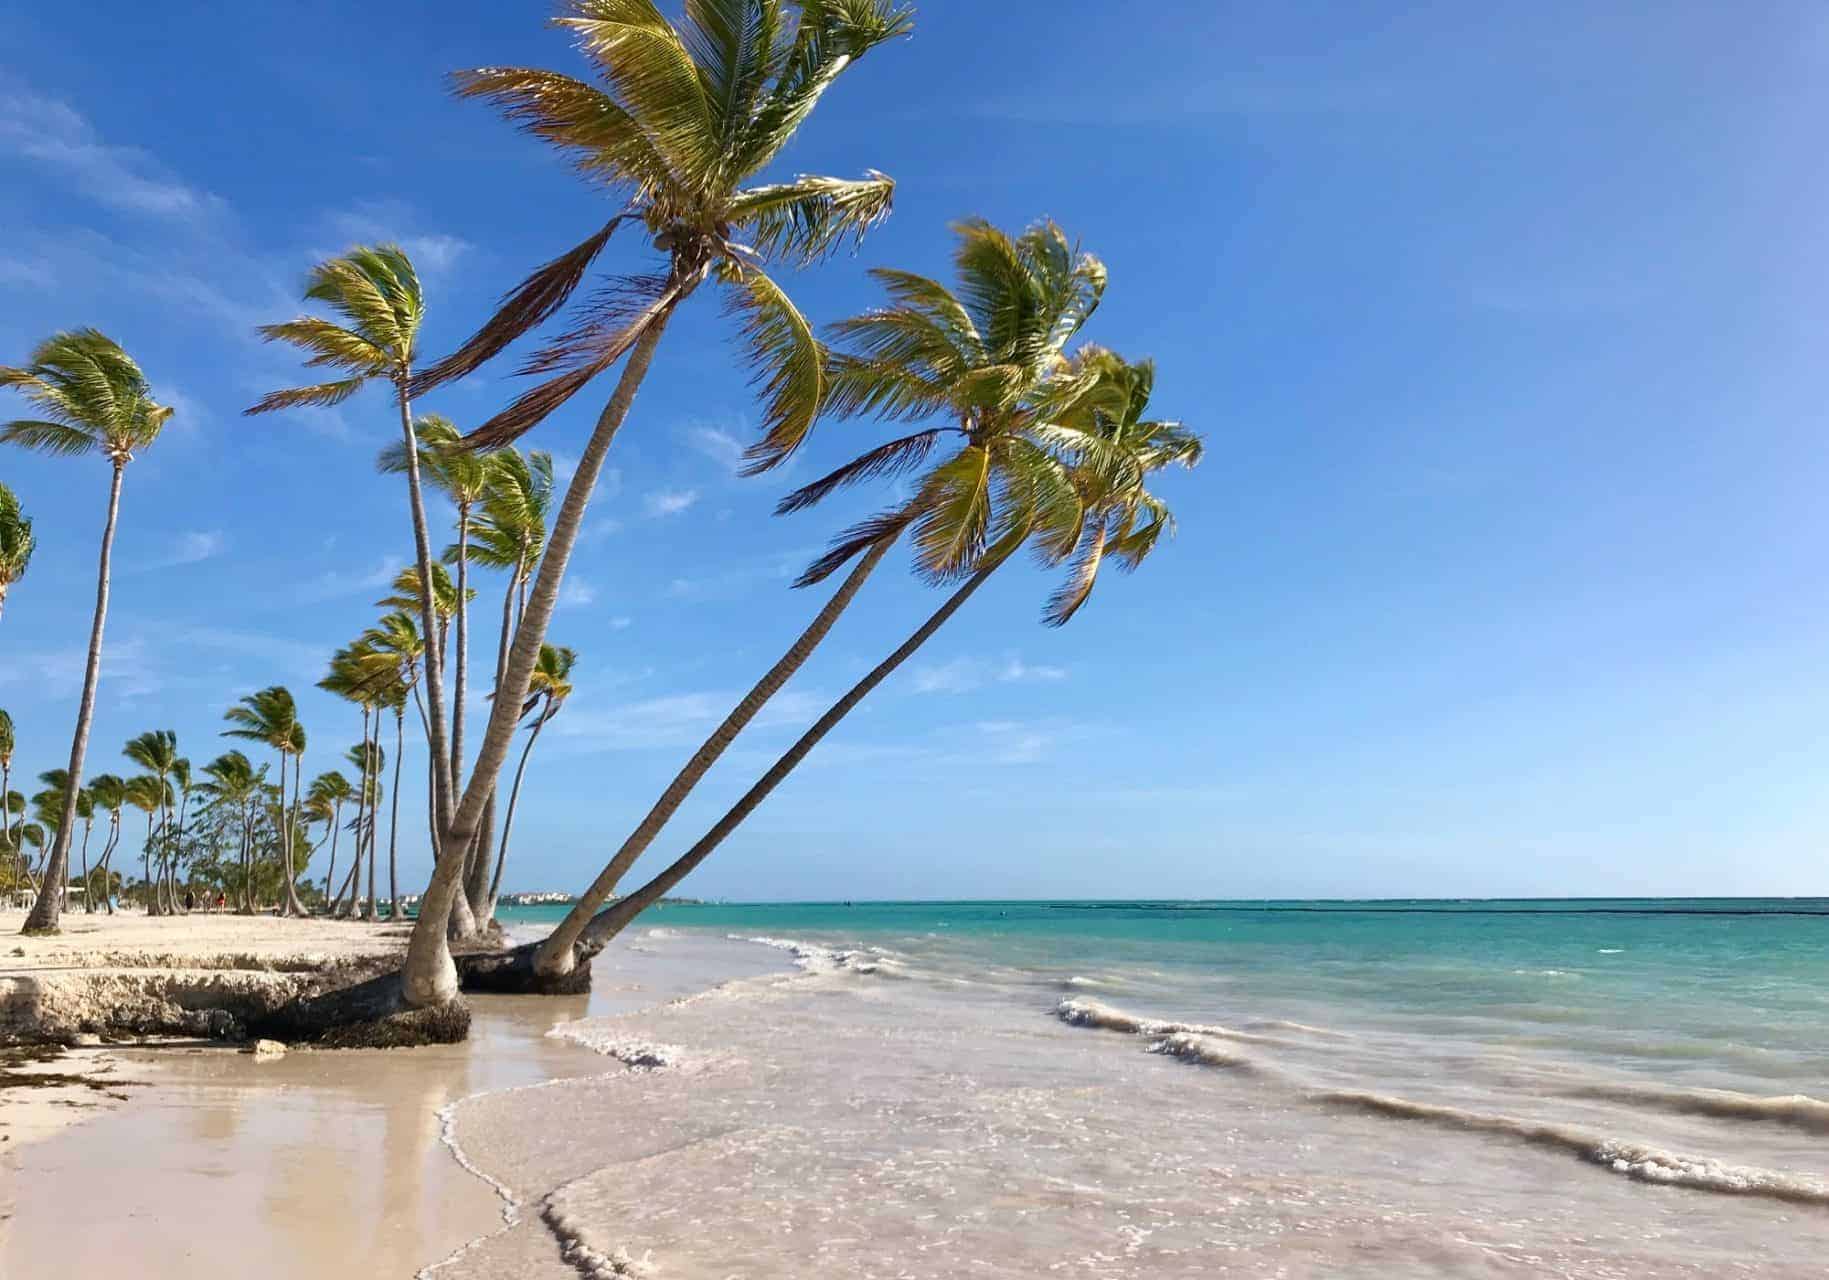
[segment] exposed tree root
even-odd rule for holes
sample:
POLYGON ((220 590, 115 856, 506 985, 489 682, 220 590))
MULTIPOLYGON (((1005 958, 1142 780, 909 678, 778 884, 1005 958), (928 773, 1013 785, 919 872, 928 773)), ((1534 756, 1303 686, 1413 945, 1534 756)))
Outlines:
POLYGON ((591 962, 602 947, 581 945, 574 949, 575 964, 569 973, 556 976, 543 975, 535 969, 534 959, 542 943, 534 942, 506 950, 474 951, 454 956, 462 991, 496 994, 563 995, 585 994, 591 990, 591 962))
POLYGON ((460 1000, 417 1010, 406 1005, 400 974, 388 973, 361 983, 293 1001, 270 1012, 247 1019, 247 1036, 326 1048, 389 1048, 460 1042, 468 1036, 471 1010, 460 1000))

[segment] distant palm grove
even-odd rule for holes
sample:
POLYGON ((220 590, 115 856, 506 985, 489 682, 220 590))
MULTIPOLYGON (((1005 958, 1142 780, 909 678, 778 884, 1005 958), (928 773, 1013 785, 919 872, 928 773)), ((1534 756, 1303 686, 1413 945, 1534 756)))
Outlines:
MULTIPOLYGON (((890 215, 895 183, 873 168, 856 178, 776 174, 776 160, 838 77, 913 29, 913 11, 886 0, 688 0, 673 18, 651 0, 568 0, 558 20, 582 56, 586 78, 533 68, 491 67, 455 73, 454 92, 492 105, 610 197, 602 221, 515 286, 456 351, 425 360, 418 339, 431 299, 397 244, 360 245, 315 266, 303 284, 303 313, 261 326, 264 338, 297 351, 305 375, 246 409, 250 416, 344 402, 373 383, 386 390, 396 441, 375 462, 401 494, 400 548, 412 554, 366 628, 329 657, 319 686, 349 703, 348 717, 306 726, 287 687, 223 696, 222 740, 198 745, 153 727, 123 745, 91 743, 117 522, 133 520, 132 467, 173 417, 156 380, 99 327, 56 332, 0 374, 26 411, 0 428, 0 442, 72 460, 103 516, 87 662, 73 724, 0 723, 0 891, 29 906, 26 931, 56 931, 63 911, 116 911, 126 900, 154 915, 209 909, 398 920, 405 897, 418 906, 393 1002, 407 1012, 457 1000, 460 957, 488 947, 527 778, 538 775, 540 738, 589 668, 589 637, 548 635, 565 574, 602 471, 648 372, 675 315, 711 293, 735 317, 736 357, 752 369, 761 405, 744 475, 766 476, 828 419, 873 418, 887 429, 855 459, 779 498, 779 514, 804 513, 841 488, 884 485, 881 511, 839 532, 794 585, 829 595, 646 811, 605 836, 604 867, 551 937, 519 958, 523 990, 558 990, 618 932, 710 856, 827 735, 1020 552, 1059 571, 1042 621, 1064 626, 1088 603, 1107 564, 1135 570, 1173 530, 1173 515, 1150 488, 1155 472, 1199 461, 1200 438, 1152 412, 1154 366, 1083 338, 1108 286, 1105 266, 1049 220, 1011 231, 967 215, 954 224, 951 279, 876 269, 877 308, 821 327, 798 310, 781 275, 826 262, 890 215), (812 655, 899 545, 938 593, 933 610, 819 718, 695 844, 630 891, 622 882, 719 758, 812 655), (527 389, 484 421, 456 421, 419 405, 529 338, 527 389), (600 385, 603 402, 574 472, 561 486, 550 453, 525 445, 556 408, 600 385), (429 883, 400 884, 401 841, 434 853, 429 883), (448 527, 429 512, 428 491, 455 513, 448 527)), ((0 645, 7 617, 33 606, 31 495, 0 487, 0 645)))

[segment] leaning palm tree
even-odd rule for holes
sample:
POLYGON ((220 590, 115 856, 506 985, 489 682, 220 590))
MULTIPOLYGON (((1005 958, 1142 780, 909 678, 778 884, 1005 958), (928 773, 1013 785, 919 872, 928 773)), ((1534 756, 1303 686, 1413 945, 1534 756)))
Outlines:
MULTIPOLYGON (((504 590, 494 680, 498 688, 503 682, 514 632, 525 609, 526 591, 543 553, 554 486, 553 460, 549 454, 538 450, 524 456, 511 445, 491 455, 489 483, 474 525, 474 538, 467 557, 471 562, 506 573, 508 580, 504 590)), ((496 828, 496 792, 492 791, 483 813, 478 839, 473 842, 464 883, 464 900, 477 927, 486 926, 493 914, 495 894, 488 889, 489 845, 496 828)), ((452 560, 462 549, 455 546, 446 550, 446 560, 452 560)), ((495 857, 498 878, 502 856, 495 857)))
MULTIPOLYGON (((121 811, 125 802, 125 782, 116 775, 100 774, 91 778, 88 787, 94 809, 107 812, 109 826, 103 849, 97 863, 104 907, 108 914, 113 914, 110 868, 111 859, 119 841, 121 829, 121 811)), ((86 890, 85 911, 91 911, 95 889, 93 885, 86 890)))
POLYGON ((500 846, 488 892, 486 912, 491 917, 498 898, 521 786, 532 749, 544 728, 559 712, 574 690, 570 677, 576 662, 576 652, 569 648, 543 644, 540 658, 522 714, 529 718, 529 734, 514 775, 501 834, 500 846))
MULTIPOLYGON (((404 756, 404 728, 405 708, 409 697, 415 702, 423 727, 426 722, 425 706, 420 689, 424 642, 411 616, 398 610, 383 617, 376 626, 364 633, 361 642, 369 653, 364 660, 367 673, 365 679, 376 687, 380 705, 393 711, 396 725, 396 745, 390 809, 389 842, 389 919, 400 919, 398 879, 398 823, 401 769, 404 756)), ((433 849, 437 848, 437 832, 434 824, 430 832, 433 849)), ((434 800, 428 789, 428 817, 432 817, 434 800)))
MULTIPOLYGON (((160 782, 166 796, 171 794, 171 783, 177 772, 179 763, 176 734, 170 730, 158 730, 145 733, 129 741, 123 749, 123 755, 160 782)), ((149 885, 148 915, 162 915, 176 911, 167 894, 165 867, 166 859, 162 851, 155 868, 159 874, 156 885, 149 885)), ((170 833, 170 805, 162 805, 160 811, 160 829, 162 836, 170 833)))
POLYGON ((1100 392, 1100 373, 1069 361, 1065 349, 1100 304, 1107 274, 1097 258, 1077 252, 1057 226, 1044 223, 1015 238, 980 220, 957 224, 957 294, 939 282, 898 271, 873 272, 888 294, 889 305, 834 328, 841 350, 830 362, 833 410, 935 420, 933 425, 875 448, 783 499, 782 512, 798 511, 849 485, 926 466, 935 449, 950 437, 960 446, 922 476, 908 501, 851 529, 801 582, 821 581, 855 557, 857 564, 814 620, 691 757, 539 951, 537 971, 547 979, 560 979, 576 965, 574 949, 594 914, 736 737, 807 661, 896 541, 912 530, 922 571, 937 581, 951 581, 981 559, 999 507, 1037 506, 1036 522, 1069 531, 1078 507, 1050 443, 1065 438, 1094 453, 1099 443, 1072 424, 1073 415, 1100 392))
POLYGON ((3 612, 9 589, 24 576, 36 547, 32 521, 23 514, 16 496, 6 485, 0 483, 0 612, 3 612))
MULTIPOLYGON (((1123 568, 1135 569, 1174 527, 1168 506, 1144 487, 1148 474, 1170 464, 1194 466, 1201 454, 1200 440, 1175 423, 1147 423, 1141 418, 1154 372, 1147 365, 1130 368, 1118 363, 1116 396, 1101 398, 1112 410, 1086 406, 1087 428, 1117 447, 1090 451, 1079 441, 1071 442, 1072 480, 1081 500, 1068 578, 1049 600, 1042 616, 1050 626, 1064 625, 1088 599, 1104 559, 1116 559, 1123 568)), ((1040 536, 1044 559, 1061 561, 1060 531, 1032 522, 1033 512, 1018 511, 986 550, 961 586, 898 648, 835 703, 692 848, 647 883, 595 917, 585 931, 580 946, 592 955, 704 861, 863 699, 921 647, 1026 540, 1040 536)))
POLYGON ((281 914, 306 915, 307 911, 297 895, 296 882, 298 871, 294 862, 294 838, 299 802, 298 776, 306 743, 305 730, 298 720, 295 699, 284 686, 273 686, 247 696, 225 712, 224 719, 236 727, 222 731, 224 736, 259 742, 273 749, 279 755, 279 815, 276 825, 279 830, 282 867, 281 914), (294 760, 293 806, 289 812, 286 805, 286 768, 288 756, 294 760))
MULTIPOLYGON (((432 587, 433 615, 436 629, 433 633, 440 660, 446 655, 451 620, 459 610, 459 599, 454 582, 444 564, 435 562, 429 579, 432 587)), ((377 607, 409 614, 417 624, 420 614, 421 577, 417 568, 410 566, 400 572, 393 581, 390 594, 374 602, 377 607)), ((462 603, 467 604, 476 595, 472 590, 462 603)))
POLYGON ((491 101, 525 129, 569 154, 586 177, 628 193, 627 205, 594 234, 529 277, 473 338, 414 382, 421 392, 478 367, 562 308, 619 225, 642 225, 663 260, 650 276, 619 278, 587 305, 574 327, 531 357, 527 372, 548 376, 467 438, 473 445, 496 448, 511 442, 620 361, 625 361, 616 388, 599 416, 555 523, 463 796, 440 798, 441 846, 409 949, 404 995, 412 1006, 442 1004, 456 994, 456 975, 443 934, 468 849, 505 760, 590 496, 667 325, 682 303, 709 281, 724 286, 738 315, 767 405, 751 467, 772 467, 794 451, 817 418, 825 389, 820 346, 809 324, 763 265, 812 263, 863 234, 889 213, 895 184, 879 172, 855 181, 810 176, 745 186, 776 161, 829 87, 865 53, 911 29, 910 11, 887 0, 729 0, 690 4, 678 28, 649 0, 569 0, 559 23, 575 33, 601 84, 530 68, 485 68, 458 75, 458 93, 491 101))
POLYGON ((104 455, 110 463, 112 477, 99 559, 96 601, 68 769, 74 784, 66 790, 65 805, 50 854, 46 883, 25 922, 25 933, 56 932, 61 912, 61 895, 54 890, 66 873, 77 798, 95 706, 108 601, 111 561, 124 470, 135 454, 155 441, 173 411, 153 401, 149 384, 139 367, 116 343, 92 328, 57 334, 36 348, 27 367, 0 367, 0 386, 19 390, 43 416, 0 425, 0 441, 58 456, 104 455))
POLYGON ((326 904, 331 903, 331 892, 337 855, 337 839, 341 823, 341 809, 356 793, 346 777, 340 771, 332 770, 317 776, 308 789, 308 803, 312 809, 328 826, 331 849, 324 890, 326 904))

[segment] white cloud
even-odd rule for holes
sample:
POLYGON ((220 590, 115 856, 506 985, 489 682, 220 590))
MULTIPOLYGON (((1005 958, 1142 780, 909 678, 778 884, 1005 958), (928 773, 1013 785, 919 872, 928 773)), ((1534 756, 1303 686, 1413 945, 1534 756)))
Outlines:
POLYGON ((39 259, 0 256, 0 285, 18 285, 42 289, 49 289, 54 283, 54 274, 49 264, 39 259))
MULTIPOLYGON (((448 270, 476 246, 455 235, 414 229, 418 219, 410 205, 399 199, 359 201, 353 208, 329 214, 327 221, 333 233, 350 242, 377 243, 390 242, 400 244, 422 274, 434 275, 448 270)), ((325 258, 343 250, 339 249, 314 255, 325 258)))
POLYGON ((644 507, 649 518, 665 518, 684 512, 697 503, 699 496, 698 490, 660 490, 648 494, 644 500, 644 507))
POLYGON ((705 425, 696 425, 686 429, 685 438, 688 445, 711 460, 724 470, 734 473, 743 467, 745 446, 734 434, 719 428, 705 425))
POLYGON ((1004 683, 1052 682, 1066 679, 1069 671, 1057 666, 1026 664, 1019 656, 1010 655, 999 662, 980 657, 964 656, 945 663, 918 668, 914 674, 914 691, 921 694, 935 693, 956 694, 974 691, 992 682, 1004 683))
MULTIPOLYGON (((615 705, 578 706, 579 694, 547 731, 568 742, 574 751, 639 750, 697 746, 743 696, 738 691, 720 690, 680 693, 615 705)), ((777 694, 752 722, 752 730, 802 726, 826 708, 827 699, 816 692, 789 690, 777 694)))
POLYGON ((557 604, 559 608, 585 607, 594 603, 598 595, 594 585, 583 579, 572 576, 564 583, 557 604))
POLYGON ((218 557, 227 548, 227 537, 220 531, 195 531, 179 534, 164 555, 136 567, 140 571, 151 571, 197 564, 218 557))
POLYGON ((609 624, 612 631, 619 631, 629 628, 632 624, 632 618, 625 616, 620 616, 610 619, 609 624))
POLYGON ((328 570, 299 584, 285 593, 285 598, 297 603, 316 603, 363 592, 388 588, 404 566, 404 558, 397 556, 386 556, 367 571, 357 572, 340 569, 328 570))
POLYGON ((577 542, 580 547, 589 547, 598 545, 622 530, 622 524, 614 519, 604 519, 588 523, 580 533, 577 542))
POLYGON ((134 212, 167 216, 193 216, 223 207, 218 197, 187 185, 169 173, 150 153, 138 147, 107 145, 87 118, 64 102, 10 87, 0 90, 0 151, 16 154, 62 174, 73 185, 100 203, 134 212))

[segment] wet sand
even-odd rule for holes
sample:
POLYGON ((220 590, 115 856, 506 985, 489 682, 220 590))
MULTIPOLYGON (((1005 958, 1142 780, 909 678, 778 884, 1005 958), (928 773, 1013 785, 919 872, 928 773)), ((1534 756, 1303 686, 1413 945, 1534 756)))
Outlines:
MULTIPOLYGON (((144 1277, 148 1280, 237 1273, 254 1260, 267 1280, 295 1277, 411 1275, 504 1228, 502 1200, 488 1181, 462 1166, 442 1140, 441 1108, 462 1098, 560 1078, 627 1071, 622 1064, 546 1032, 560 1022, 639 1008, 708 987, 725 977, 723 960, 746 972, 780 967, 780 960, 727 943, 660 956, 624 946, 597 960, 595 993, 588 999, 475 998, 472 1038, 464 1044, 403 1051, 295 1051, 269 1062, 214 1045, 113 1049, 121 1073, 152 1081, 120 1107, 45 1141, 0 1156, 0 1276, 144 1277)), ((525 1275, 572 1276, 550 1235, 542 1231, 526 1236, 525 1275)))

